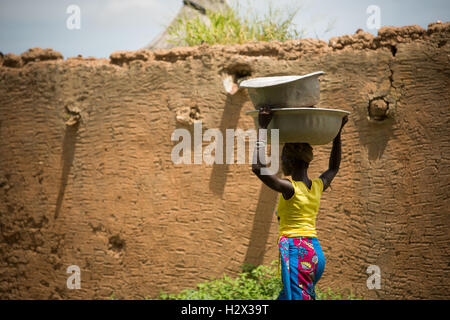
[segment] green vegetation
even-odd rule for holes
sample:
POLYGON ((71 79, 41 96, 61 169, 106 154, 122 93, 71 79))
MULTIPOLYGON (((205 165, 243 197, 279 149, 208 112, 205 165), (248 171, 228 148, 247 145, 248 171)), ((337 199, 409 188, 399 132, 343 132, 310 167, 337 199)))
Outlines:
MULTIPOLYGON (((159 299, 168 300, 261 300, 272 300, 277 298, 282 288, 281 280, 277 275, 277 261, 273 261, 270 266, 244 266, 242 271, 235 279, 225 275, 219 279, 214 279, 198 284, 196 289, 186 289, 177 294, 170 294, 162 293, 159 299)), ((323 292, 316 288, 316 295, 318 300, 354 300, 361 299, 356 297, 350 292, 350 296, 337 292, 333 292, 329 287, 327 293, 323 292)))
POLYGON ((353 294, 351 290, 349 294, 345 294, 338 292, 340 291, 334 292, 329 288, 328 288, 327 292, 323 292, 316 288, 317 301, 318 300, 364 300, 360 297, 358 297, 353 294))
POLYGON ((207 11, 206 15, 209 20, 198 17, 193 19, 183 18, 178 19, 172 26, 168 28, 168 32, 171 37, 171 42, 191 46, 199 45, 203 43, 210 44, 240 44, 251 41, 271 41, 275 40, 282 41, 299 38, 303 35, 303 30, 299 31, 293 21, 300 8, 292 6, 283 10, 279 8, 275 8, 269 3, 268 13, 261 17, 254 13, 249 13, 243 14, 238 2, 235 6, 221 12, 215 12, 207 11))
POLYGON ((238 277, 234 278, 225 275, 223 278, 215 279, 198 284, 196 289, 187 289, 175 295, 171 294, 161 294, 160 299, 191 300, 236 300, 240 299, 251 300, 267 300, 276 299, 282 287, 281 281, 276 275, 276 260, 270 267, 262 265, 257 267, 247 266, 242 267, 243 271, 238 277))

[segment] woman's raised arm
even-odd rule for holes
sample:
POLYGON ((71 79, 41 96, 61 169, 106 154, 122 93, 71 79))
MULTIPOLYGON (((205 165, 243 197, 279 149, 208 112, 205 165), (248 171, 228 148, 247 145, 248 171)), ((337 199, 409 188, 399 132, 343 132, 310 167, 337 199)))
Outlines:
MULTIPOLYGON (((261 168, 265 168, 265 147, 267 142, 261 137, 259 135, 259 130, 257 142, 255 145, 254 154, 252 164, 252 170, 255 175, 257 175, 260 180, 270 188, 274 190, 283 194, 284 198, 289 199, 295 192, 293 187, 290 181, 280 178, 274 174, 268 175, 261 174, 261 168)), ((260 129, 266 129, 272 118, 272 113, 269 107, 260 107, 258 118, 260 129)))
POLYGON ((327 170, 319 176, 322 180, 324 185, 323 190, 326 190, 330 185, 332 181, 337 174, 339 170, 341 159, 341 131, 344 126, 348 121, 348 116, 345 116, 342 120, 341 127, 337 135, 334 139, 329 161, 329 166, 327 170))

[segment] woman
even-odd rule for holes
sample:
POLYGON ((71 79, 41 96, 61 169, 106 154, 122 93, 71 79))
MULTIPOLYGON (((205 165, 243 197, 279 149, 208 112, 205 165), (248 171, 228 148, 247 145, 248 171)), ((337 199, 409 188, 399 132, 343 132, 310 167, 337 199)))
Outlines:
MULTIPOLYGON (((279 238, 278 243, 280 254, 283 289, 278 298, 282 300, 310 300, 315 299, 315 285, 322 275, 325 264, 324 256, 316 234, 316 218, 319 207, 322 192, 327 189, 338 172, 341 159, 341 132, 343 127, 348 120, 348 116, 344 116, 338 135, 334 138, 329 163, 329 168, 317 178, 310 180, 308 176, 308 168, 313 156, 312 147, 306 143, 286 143, 283 148, 281 156, 281 162, 283 173, 291 178, 282 179, 275 175, 267 175, 261 174, 261 168, 265 166, 264 152, 258 153, 259 148, 264 148, 266 142, 259 139, 255 146, 256 161, 252 164, 252 170, 269 188, 281 193, 277 209, 277 214, 279 222, 279 238)), ((266 129, 272 118, 270 107, 262 107, 259 112, 259 124, 261 129, 266 129)))

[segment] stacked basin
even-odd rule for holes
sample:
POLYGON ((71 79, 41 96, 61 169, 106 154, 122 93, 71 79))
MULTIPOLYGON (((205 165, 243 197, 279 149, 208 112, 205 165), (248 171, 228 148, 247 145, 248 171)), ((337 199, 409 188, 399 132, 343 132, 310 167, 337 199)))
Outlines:
POLYGON ((312 73, 300 76, 299 75, 255 78, 246 80, 240 83, 240 88, 247 88, 249 95, 256 110, 249 111, 247 114, 253 117, 255 122, 255 126, 258 127, 258 117, 259 109, 264 106, 269 106, 273 113, 273 117, 267 129, 279 129, 279 143, 285 143, 304 142, 314 145, 321 145, 326 144, 332 141, 339 131, 343 117, 350 113, 342 110, 323 108, 317 108, 314 106, 320 102, 320 88, 319 77, 325 73, 320 71, 312 73))

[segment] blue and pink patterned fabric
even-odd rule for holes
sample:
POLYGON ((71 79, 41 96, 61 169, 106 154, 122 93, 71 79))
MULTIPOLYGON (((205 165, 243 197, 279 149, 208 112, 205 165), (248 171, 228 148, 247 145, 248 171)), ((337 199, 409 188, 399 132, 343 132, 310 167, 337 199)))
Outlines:
POLYGON ((280 300, 315 300, 315 285, 320 278, 324 270, 325 264, 325 259, 321 247, 317 238, 313 237, 289 237, 282 236, 279 240, 279 246, 281 265, 281 275, 283 284, 283 288, 278 298, 280 300))

